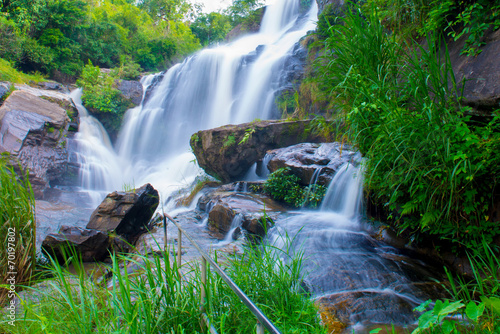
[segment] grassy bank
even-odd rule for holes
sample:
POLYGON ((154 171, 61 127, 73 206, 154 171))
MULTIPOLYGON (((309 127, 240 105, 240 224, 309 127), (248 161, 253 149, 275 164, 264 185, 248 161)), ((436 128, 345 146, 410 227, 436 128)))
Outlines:
MULTIPOLYGON (((73 261, 77 274, 70 274, 66 268, 52 261, 46 272, 53 277, 32 289, 22 303, 22 313, 18 315, 16 326, 11 328, 5 321, 0 323, 0 332, 24 333, 205 333, 206 329, 200 326, 200 297, 201 275, 197 267, 191 269, 186 276, 189 280, 183 280, 179 275, 177 263, 169 257, 167 252, 161 255, 113 256, 108 269, 109 285, 101 284, 96 277, 87 275, 78 261, 73 261), (136 267, 133 274, 123 271, 122 264, 136 267)), ((324 329, 319 325, 316 308, 311 300, 300 290, 300 258, 285 264, 278 258, 283 254, 269 247, 246 249, 244 254, 231 257, 223 262, 228 274, 284 333, 325 333, 324 329)), ((219 333, 249 333, 255 330, 256 320, 229 288, 213 273, 209 273, 206 288, 208 292, 207 314, 219 333)))

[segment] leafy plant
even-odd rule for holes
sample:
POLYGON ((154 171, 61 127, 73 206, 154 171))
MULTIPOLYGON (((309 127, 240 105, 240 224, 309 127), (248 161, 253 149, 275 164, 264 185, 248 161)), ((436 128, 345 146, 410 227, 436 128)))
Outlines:
POLYGON ((292 173, 289 167, 281 168, 270 174, 264 185, 264 192, 270 195, 273 199, 284 202, 294 207, 303 207, 301 206, 317 207, 321 202, 326 192, 326 188, 321 185, 310 185, 306 187, 301 187, 299 177, 298 177, 292 173))
POLYGON ((222 147, 227 148, 235 144, 236 142, 235 136, 234 135, 230 135, 224 140, 223 145, 224 146, 222 147))
POLYGON ((245 130, 245 133, 243 137, 238 144, 239 145, 245 144, 252 136, 256 131, 256 129, 252 127, 245 130))

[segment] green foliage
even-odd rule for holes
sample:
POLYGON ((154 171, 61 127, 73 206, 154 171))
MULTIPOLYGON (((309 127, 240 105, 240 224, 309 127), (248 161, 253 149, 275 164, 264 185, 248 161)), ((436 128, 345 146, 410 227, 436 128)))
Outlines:
MULTIPOLYGON (((225 271, 243 290, 282 332, 295 334, 304 333, 326 333, 326 329, 319 324, 318 311, 313 302, 301 287, 302 276, 300 270, 302 263, 301 253, 293 257, 285 250, 277 249, 268 245, 246 247, 243 255, 232 255, 228 257, 229 264, 225 271)), ((246 307, 241 307, 242 304, 239 299, 217 275, 212 272, 209 279, 210 284, 208 294, 213 296, 209 301, 207 308, 208 312, 214 320, 216 328, 221 329, 220 333, 250 333, 255 332, 256 321, 254 317, 246 307), (232 305, 228 309, 227 305, 232 305)))
POLYGON ((229 135, 227 137, 223 143, 223 148, 228 148, 236 143, 236 140, 234 135, 229 135))
POLYGON ((0 16, 0 56, 10 61, 17 67, 25 71, 38 71, 48 74, 57 79, 73 81, 89 60, 97 66, 110 68, 115 67, 128 68, 133 74, 131 78, 136 76, 136 72, 140 70, 139 65, 146 70, 164 69, 171 65, 175 60, 188 54, 199 48, 200 44, 187 25, 183 22, 185 14, 192 9, 190 4, 183 0, 149 0, 139 3, 122 0, 108 0, 96 2, 88 0, 63 0, 35 1, 16 0, 3 3, 0 9, 4 15, 0 16))
POLYGON ((496 30, 500 27, 500 1, 493 1, 483 0, 479 0, 470 4, 466 4, 462 11, 458 15, 455 20, 448 24, 449 35, 454 38, 455 41, 464 35, 467 36, 464 46, 461 53, 470 56, 475 56, 481 52, 480 47, 486 43, 483 39, 484 34, 490 27, 496 30))
MULTIPOLYGON (((8 325, 4 319, 0 320, 0 332, 17 333, 45 333, 49 328, 51 333, 205 333, 206 329, 201 325, 200 292, 202 283, 200 268, 191 264, 185 264, 181 267, 169 254, 170 249, 152 256, 136 254, 125 256, 111 255, 111 264, 101 269, 107 271, 110 278, 105 284, 99 283, 98 272, 88 273, 76 254, 69 251, 66 257, 73 267, 72 273, 51 258, 47 276, 54 278, 45 281, 41 286, 32 288, 33 294, 23 297, 23 315, 14 326, 8 325)), ((299 288, 301 257, 290 258, 285 252, 268 247, 246 249, 244 254, 231 256, 226 262, 226 272, 284 333, 325 333, 319 322, 314 304, 299 288), (287 262, 281 261, 285 256, 287 262)), ((209 271, 205 288, 207 292, 207 313, 212 323, 223 333, 251 333, 257 321, 246 307, 216 274, 209 271)))
MULTIPOLYGON (((1 277, 0 284, 0 304, 2 307, 7 299, 10 303, 14 296, 10 287, 12 282, 6 281, 14 275, 9 273, 14 273, 15 280, 14 284, 18 285, 27 283, 31 280, 32 270, 34 269, 36 258, 36 226, 34 205, 35 205, 34 197, 27 172, 16 174, 13 168, 9 166, 9 157, 2 155, 0 158, 0 232, 2 248, 0 250, 0 273, 1 277)), ((14 292, 18 292, 20 288, 17 286, 14 292)))
POLYGON ((358 10, 347 13, 341 24, 333 26, 327 39, 324 59, 317 64, 321 73, 321 88, 341 106, 341 112, 348 126, 350 138, 367 158, 367 182, 369 187, 391 211, 405 217, 397 222, 399 230, 424 231, 472 248, 476 248, 483 234, 490 242, 494 236, 500 234, 499 225, 489 220, 488 212, 495 181, 499 175, 498 163, 493 154, 500 146, 500 116, 498 111, 494 111, 491 118, 478 122, 473 120, 471 110, 460 103, 461 93, 455 81, 449 60, 437 46, 441 44, 429 38, 427 50, 416 44, 403 45, 385 30, 374 12, 364 13, 358 10))
POLYGON ((232 4, 227 10, 228 15, 230 16, 234 26, 238 24, 242 23, 246 20, 254 20, 253 15, 255 15, 255 9, 259 7, 263 4, 260 0, 233 0, 232 4))
POLYGON ((195 20, 190 26, 190 28, 193 33, 199 40, 202 45, 205 46, 219 42, 224 40, 228 32, 232 29, 231 20, 229 16, 221 13, 211 12, 213 13, 199 15, 195 20))
POLYGON ((417 307, 416 311, 425 313, 420 315, 417 327, 412 334, 424 332, 437 333, 496 333, 500 327, 500 285, 499 274, 500 262, 497 252, 490 248, 485 240, 474 255, 468 256, 473 275, 472 279, 467 279, 463 277, 454 277, 447 271, 450 284, 450 293, 455 301, 444 301, 438 300, 432 308, 427 310, 431 302, 430 300, 417 307), (456 316, 460 314, 461 318, 456 316))
POLYGON ((264 185, 264 192, 270 195, 274 199, 285 203, 294 207, 303 207, 301 206, 315 207, 320 204, 326 192, 326 187, 319 185, 310 185, 306 187, 301 187, 299 177, 298 177, 292 173, 289 167, 281 168, 270 174, 264 185))
POLYGON ((496 0, 492 1, 486 0, 473 0, 469 1, 455 0, 433 0, 429 1, 419 0, 368 0, 366 6, 376 8, 378 17, 386 28, 397 31, 399 35, 415 35, 416 30, 422 36, 434 33, 445 32, 456 41, 463 36, 467 36, 461 53, 470 56, 475 56, 481 52, 480 47, 485 44, 483 37, 485 32, 489 29, 497 30, 500 26, 500 2, 496 0))
POLYGON ((86 107, 94 109, 100 112, 121 113, 126 109, 126 105, 122 99, 120 92, 115 88, 114 88, 116 76, 111 73, 110 74, 102 72, 98 66, 94 66, 89 62, 83 70, 80 78, 77 82, 78 86, 83 88, 82 100, 86 107))
POLYGON ((43 76, 40 73, 31 75, 20 72, 14 68, 12 66, 7 60, 0 58, 0 81, 6 81, 14 83, 28 83, 32 82, 36 83, 40 82, 44 80, 43 76))
POLYGON ((239 145, 245 144, 252 136, 256 131, 256 129, 252 127, 245 130, 245 133, 243 137, 238 144, 239 145))

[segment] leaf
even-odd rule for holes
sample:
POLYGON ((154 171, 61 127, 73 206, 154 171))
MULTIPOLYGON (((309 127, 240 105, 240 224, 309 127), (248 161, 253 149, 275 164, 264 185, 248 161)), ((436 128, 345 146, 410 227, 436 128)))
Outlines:
POLYGON ((498 315, 500 315, 500 298, 494 297, 486 298, 488 297, 481 296, 481 301, 487 306, 495 313, 498 315))
POLYGON ((478 306, 474 301, 470 301, 467 305, 465 312, 466 312, 467 317, 476 322, 477 322, 479 317, 483 314, 485 308, 485 304, 481 302, 478 306))
POLYGON ((378 328, 370 330, 369 334, 375 334, 379 333, 382 329, 383 328, 378 328))
POLYGON ((429 304, 433 301, 429 299, 430 300, 428 300, 421 304, 413 310, 419 312, 424 312, 429 304))

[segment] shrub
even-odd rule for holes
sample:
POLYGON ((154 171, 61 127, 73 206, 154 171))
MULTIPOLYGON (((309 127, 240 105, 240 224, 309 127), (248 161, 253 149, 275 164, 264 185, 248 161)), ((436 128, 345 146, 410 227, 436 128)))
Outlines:
POLYGON ((470 108, 462 106, 460 90, 454 79, 449 59, 446 51, 437 48, 441 43, 429 37, 426 49, 415 43, 403 45, 385 30, 374 12, 364 13, 359 10, 354 10, 347 13, 341 24, 333 26, 325 43, 327 60, 317 63, 323 73, 322 87, 342 107, 342 115, 347 124, 349 137, 367 158, 367 188, 378 196, 391 212, 395 212, 396 226, 400 231, 407 230, 413 232, 425 231, 469 248, 477 248, 483 234, 490 243, 494 236, 500 233, 499 224, 490 221, 488 214, 496 179, 498 179, 500 158, 493 153, 500 148, 500 115, 498 111, 493 112, 492 117, 474 122, 470 108))
POLYGON ((290 167, 282 168, 270 174, 264 185, 264 192, 270 195, 274 199, 285 203, 294 207, 303 207, 301 206, 317 207, 319 203, 321 203, 326 191, 325 187, 321 185, 311 185, 305 188, 300 185, 300 179, 292 173, 290 167))

